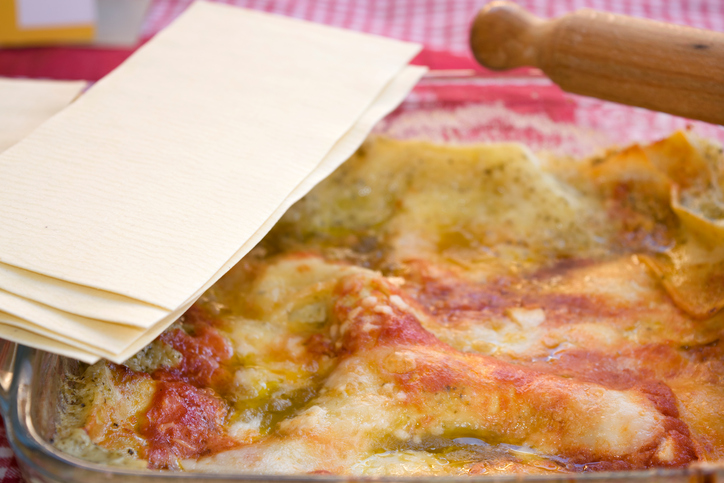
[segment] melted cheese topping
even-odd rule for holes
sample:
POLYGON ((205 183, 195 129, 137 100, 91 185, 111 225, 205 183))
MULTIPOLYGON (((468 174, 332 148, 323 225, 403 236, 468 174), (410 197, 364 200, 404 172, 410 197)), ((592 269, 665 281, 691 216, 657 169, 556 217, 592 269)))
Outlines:
POLYGON ((724 224, 724 162, 718 149, 680 133, 652 146, 635 147, 583 162, 538 159, 517 144, 454 147, 379 139, 369 142, 339 170, 294 206, 260 245, 155 342, 123 366, 100 362, 68 384, 56 442, 61 449, 94 461, 215 473, 262 474, 424 475, 535 474, 682 466, 724 458, 724 344, 719 343, 724 329, 724 261, 719 234, 724 224))

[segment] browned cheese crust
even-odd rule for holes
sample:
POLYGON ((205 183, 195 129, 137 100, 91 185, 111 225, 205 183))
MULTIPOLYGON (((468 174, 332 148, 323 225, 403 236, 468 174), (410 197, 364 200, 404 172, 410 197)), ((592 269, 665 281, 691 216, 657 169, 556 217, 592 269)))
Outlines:
POLYGON ((275 474, 323 473, 357 475, 449 475, 515 473, 555 473, 685 466, 724 459, 724 204, 724 159, 720 148, 681 132, 655 144, 616 150, 590 160, 539 159, 517 144, 446 146, 372 138, 350 160, 291 209, 264 241, 158 340, 123 366, 102 362, 69 379, 56 442, 61 449, 94 461, 204 472, 275 474))

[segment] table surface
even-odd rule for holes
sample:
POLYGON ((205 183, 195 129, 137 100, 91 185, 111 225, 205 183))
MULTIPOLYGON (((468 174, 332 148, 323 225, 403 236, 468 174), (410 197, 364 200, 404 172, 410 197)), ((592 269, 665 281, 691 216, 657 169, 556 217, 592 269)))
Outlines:
MULTIPOLYGON (((412 63, 428 66, 432 69, 474 69, 479 76, 495 76, 476 65, 469 52, 467 41, 469 24, 475 13, 487 2, 476 0, 305 0, 223 0, 224 3, 260 10, 350 29, 421 43, 425 47, 412 63)), ((110 49, 53 47, 0 50, 0 76, 37 78, 98 80, 119 65, 135 49, 110 49)), ((724 32, 724 0, 516 0, 518 4, 541 17, 550 18, 581 8, 590 8, 724 32)), ((190 4, 193 0, 153 0, 144 23, 140 45, 171 22, 190 4)), ((628 134, 663 133, 668 129, 679 127, 678 121, 657 117, 656 113, 642 113, 634 120, 629 116, 619 117, 619 130, 628 134), (639 132, 631 129, 634 121, 639 123, 639 132)), ((23 481, 5 435, 4 429, 0 423, 0 483, 23 481)), ((595 105, 590 102, 584 106, 596 119, 579 116, 574 121, 595 124, 611 117, 605 105, 595 105)), ((555 121, 557 117, 572 116, 570 107, 562 108, 563 103, 551 102, 541 112, 555 121)), ((533 97, 537 106, 541 106, 539 88, 533 97)), ((546 95, 555 95, 556 87, 548 86, 546 95)), ((526 106, 521 106, 519 100, 514 109, 526 111, 526 106)), ((504 97, 505 90, 498 92, 504 97)))

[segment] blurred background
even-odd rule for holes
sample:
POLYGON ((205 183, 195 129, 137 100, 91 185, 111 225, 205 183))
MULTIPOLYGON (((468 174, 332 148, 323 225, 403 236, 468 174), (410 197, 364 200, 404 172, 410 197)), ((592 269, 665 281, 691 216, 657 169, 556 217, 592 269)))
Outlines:
MULTIPOLYGON (((188 7, 192 0, 0 0, 0 76, 40 78, 97 80, 117 66, 137 48, 167 25, 188 7)), ((436 69, 472 69, 479 73, 485 73, 471 58, 467 46, 468 27, 475 13, 488 2, 479 0, 222 0, 223 3, 284 15, 354 30, 423 43, 425 49, 413 62, 436 69)), ((581 8, 591 8, 724 32, 724 0, 517 0, 518 4, 541 17, 550 18, 581 8)))

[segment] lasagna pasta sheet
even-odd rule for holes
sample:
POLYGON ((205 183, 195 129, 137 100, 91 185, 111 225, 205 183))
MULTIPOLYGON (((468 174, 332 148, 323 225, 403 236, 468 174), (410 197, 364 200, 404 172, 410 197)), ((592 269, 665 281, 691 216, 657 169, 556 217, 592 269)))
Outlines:
POLYGON ((25 137, 46 120, 67 106, 88 84, 84 81, 60 81, 17 79, 0 78, 0 153, 25 137))
POLYGON ((203 287, 189 298, 181 307, 169 314, 146 304, 139 304, 119 296, 45 277, 8 266, 0 266, 0 287, 15 291, 19 296, 4 292, 4 296, 8 303, 6 309, 15 314, 9 325, 26 328, 30 331, 5 333, 0 325, 0 334, 13 341, 37 347, 32 332, 45 337, 56 337, 68 344, 78 346, 79 359, 86 360, 102 357, 119 363, 126 360, 154 339, 160 332, 177 318, 204 292, 260 240, 288 207, 333 170, 356 149, 377 122, 402 101, 409 91, 425 72, 424 68, 411 66, 406 68, 388 84, 351 130, 341 138, 313 172, 293 191, 271 217, 203 287), (78 310, 86 314, 107 313, 114 306, 111 321, 131 326, 119 325, 72 314, 67 309, 69 301, 76 302, 78 310), (141 331, 132 328, 149 317, 158 319, 160 313, 164 317, 149 328, 141 331), (38 320, 46 322, 42 325, 33 322, 38 320), (38 301, 29 299, 36 294, 38 301), (59 304, 62 310, 52 309, 59 304))
MULTIPOLYGON (((111 354, 119 362, 149 338, 131 336, 169 324, 197 297, 251 248, 290 205, 352 153, 378 119, 398 105, 422 74, 423 69, 404 67, 420 46, 227 7, 200 2, 115 71, 95 85, 82 98, 0 157, 0 202, 7 207, 0 216, 4 229, 0 237, 0 289, 7 291, 5 311, 28 321, 27 330, 42 327, 44 337, 53 332, 78 341, 78 348, 98 347, 98 355, 111 354), (96 330, 80 334, 66 329, 79 321, 96 330), (107 332, 105 322, 120 325, 107 332)), ((31 339, 12 339, 33 345, 31 339)))
POLYGON ((87 363, 92 363, 98 360, 97 355, 78 349, 75 345, 70 345, 63 342, 56 336, 46 337, 24 329, 26 322, 6 314, 0 313, 0 330, 3 338, 12 341, 28 341, 31 346, 38 349, 68 357, 78 359, 87 363))

